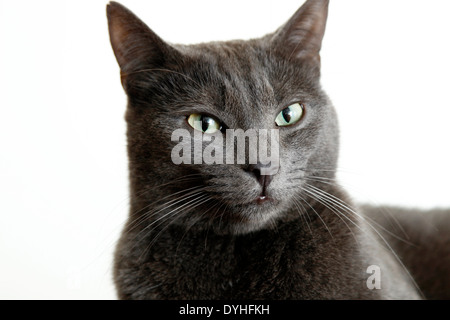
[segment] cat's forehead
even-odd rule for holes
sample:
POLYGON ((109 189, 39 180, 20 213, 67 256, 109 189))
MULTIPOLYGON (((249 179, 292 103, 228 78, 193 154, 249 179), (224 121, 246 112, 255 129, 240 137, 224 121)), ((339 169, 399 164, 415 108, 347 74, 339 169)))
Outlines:
POLYGON ((272 113, 276 112, 283 105, 302 99, 303 93, 311 94, 311 89, 306 87, 307 81, 301 71, 288 64, 283 64, 281 59, 271 54, 270 50, 263 41, 259 39, 247 41, 242 40, 192 45, 180 48, 184 55, 190 58, 184 67, 184 71, 195 81, 203 85, 204 93, 214 99, 214 107, 225 113, 230 112, 235 115, 242 115, 241 120, 249 120, 245 115, 252 115, 253 120, 262 120, 265 116, 272 117, 272 113))
POLYGON ((194 72, 196 76, 206 78, 200 80, 208 80, 214 83, 220 83, 230 88, 245 90, 244 89, 255 90, 267 85, 270 68, 267 57, 263 49, 259 46, 251 42, 245 41, 230 41, 228 42, 218 42, 206 44, 202 44, 190 46, 189 57, 194 61, 191 72, 194 72))

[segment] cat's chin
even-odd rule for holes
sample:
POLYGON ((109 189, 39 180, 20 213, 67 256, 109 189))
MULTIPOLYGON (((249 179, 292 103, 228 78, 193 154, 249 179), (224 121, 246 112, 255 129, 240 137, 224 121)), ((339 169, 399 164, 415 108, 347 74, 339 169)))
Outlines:
POLYGON ((279 201, 271 197, 265 196, 258 196, 253 201, 233 207, 228 214, 228 219, 222 219, 221 224, 216 226, 216 231, 219 233, 223 233, 244 234, 264 229, 271 228, 275 225, 275 221, 281 216, 283 211, 281 208, 279 201))

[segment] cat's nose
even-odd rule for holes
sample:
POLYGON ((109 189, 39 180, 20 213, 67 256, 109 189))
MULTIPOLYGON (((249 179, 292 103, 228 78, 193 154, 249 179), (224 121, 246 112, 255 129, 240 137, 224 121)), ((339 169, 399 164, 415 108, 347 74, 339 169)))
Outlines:
POLYGON ((264 165, 258 162, 258 164, 249 164, 244 170, 254 175, 260 184, 264 189, 270 184, 276 171, 278 171, 278 167, 277 167, 275 172, 274 168, 271 168, 269 163, 269 165, 264 165))

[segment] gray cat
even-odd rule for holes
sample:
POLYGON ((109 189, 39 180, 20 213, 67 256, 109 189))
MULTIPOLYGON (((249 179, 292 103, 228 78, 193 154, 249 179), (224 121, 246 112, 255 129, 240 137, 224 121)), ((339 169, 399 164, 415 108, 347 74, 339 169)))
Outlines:
MULTIPOLYGON (((121 71, 121 81, 129 100, 126 113, 131 197, 130 215, 116 250, 114 276, 119 299, 410 299, 450 297, 450 225, 447 212, 439 211, 425 213, 387 208, 393 219, 387 219, 382 209, 356 206, 335 180, 339 135, 335 110, 320 84, 320 50, 328 12, 328 0, 307 0, 287 23, 273 33, 258 39, 175 46, 162 40, 130 11, 118 3, 112 2, 107 6, 110 40, 121 71), (173 151, 179 140, 172 138, 176 128, 192 135, 183 139, 195 158, 195 134, 227 137, 230 129, 277 129, 278 161, 273 172, 265 173, 268 164, 260 160, 251 163, 249 153, 252 142, 248 141, 244 162, 214 164, 173 161, 173 151), (417 222, 424 213, 428 222, 439 227, 418 231, 424 224, 417 222)), ((209 143, 200 139, 200 151, 205 151, 209 143)))

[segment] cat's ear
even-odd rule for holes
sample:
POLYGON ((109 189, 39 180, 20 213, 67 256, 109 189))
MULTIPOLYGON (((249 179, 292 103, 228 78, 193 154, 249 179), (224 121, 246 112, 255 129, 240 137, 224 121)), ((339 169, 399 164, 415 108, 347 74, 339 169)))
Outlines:
POLYGON ((122 79, 129 73, 143 69, 160 67, 171 57, 177 54, 178 52, 153 32, 150 28, 128 9, 119 3, 111 1, 107 6, 107 13, 110 41, 116 58, 121 69, 122 79))
POLYGON ((329 0, 307 0, 297 12, 293 15, 289 21, 276 31, 272 38, 271 46, 274 51, 282 55, 289 60, 298 59, 312 64, 317 67, 320 67, 320 58, 319 54, 325 29, 328 12, 328 8, 329 0))

